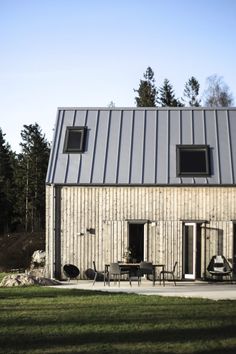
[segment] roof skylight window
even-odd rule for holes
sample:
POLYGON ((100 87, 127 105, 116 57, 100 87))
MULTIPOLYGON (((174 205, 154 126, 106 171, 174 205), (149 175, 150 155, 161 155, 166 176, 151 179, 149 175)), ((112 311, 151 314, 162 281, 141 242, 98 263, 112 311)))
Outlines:
POLYGON ((65 136, 64 149, 64 153, 80 153, 84 152, 85 147, 86 131, 86 127, 67 127, 65 136))
POLYGON ((210 175, 209 156, 209 147, 206 145, 177 145, 177 175, 181 177, 201 177, 210 175))

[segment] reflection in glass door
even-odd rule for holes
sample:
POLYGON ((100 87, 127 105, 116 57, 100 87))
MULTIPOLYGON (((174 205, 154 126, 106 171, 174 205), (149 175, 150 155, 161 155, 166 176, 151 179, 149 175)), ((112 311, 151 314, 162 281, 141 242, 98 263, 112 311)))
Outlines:
POLYGON ((184 278, 187 279, 195 279, 196 277, 196 224, 194 223, 186 223, 184 226, 183 254, 184 274, 184 278))

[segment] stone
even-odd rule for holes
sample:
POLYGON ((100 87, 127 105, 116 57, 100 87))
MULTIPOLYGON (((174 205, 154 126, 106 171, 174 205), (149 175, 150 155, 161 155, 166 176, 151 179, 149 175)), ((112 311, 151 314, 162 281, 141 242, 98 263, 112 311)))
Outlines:
POLYGON ((28 270, 28 274, 29 274, 36 277, 44 277, 45 273, 45 268, 46 252, 42 250, 35 250, 31 258, 31 262, 30 267, 28 270))
POLYGON ((31 264, 34 264, 35 268, 37 265, 38 267, 41 266, 41 267, 45 265, 46 252, 42 250, 35 250, 33 254, 31 260, 31 264))
POLYGON ((58 285, 61 283, 57 281, 56 280, 43 277, 40 277, 34 276, 30 274, 9 274, 11 275, 6 275, 2 280, 0 284, 0 287, 8 287, 37 285, 46 286, 54 285, 58 285))

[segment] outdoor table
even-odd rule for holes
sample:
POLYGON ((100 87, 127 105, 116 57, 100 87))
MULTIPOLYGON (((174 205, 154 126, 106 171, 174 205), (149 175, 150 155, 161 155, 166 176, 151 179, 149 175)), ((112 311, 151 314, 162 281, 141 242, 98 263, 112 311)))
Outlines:
MULTIPOLYGON (((119 266, 124 269, 130 270, 134 269, 133 270, 137 269, 137 271, 140 267, 140 263, 119 263, 119 266)), ((156 268, 161 268, 161 269, 163 272, 165 268, 165 264, 154 264, 152 265, 153 269, 153 286, 155 285, 156 275, 156 268)), ((106 279, 108 278, 109 268, 110 264, 105 264, 104 273, 104 286, 105 284, 105 277, 106 279)), ((163 278, 163 285, 165 285, 165 281, 163 278)), ((160 285, 161 283, 161 278, 160 280, 160 285)))

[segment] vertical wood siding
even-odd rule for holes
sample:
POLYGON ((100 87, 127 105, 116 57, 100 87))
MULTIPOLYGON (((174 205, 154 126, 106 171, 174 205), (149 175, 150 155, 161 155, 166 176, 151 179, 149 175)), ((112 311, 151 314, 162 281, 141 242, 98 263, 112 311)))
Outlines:
MULTIPOLYGON (((178 277, 182 278, 182 253, 183 231, 183 220, 207 220, 206 229, 201 231, 203 238, 206 232, 206 251, 202 242, 202 255, 206 254, 206 259, 202 261, 202 269, 205 261, 207 265, 211 257, 220 251, 228 258, 232 258, 232 249, 233 225, 232 220, 236 220, 236 188, 230 187, 76 187, 61 187, 60 227, 61 267, 66 263, 76 264, 80 269, 83 276, 83 271, 92 267, 92 261, 96 260, 97 268, 103 269, 105 263, 122 260, 122 256, 128 244, 128 220, 150 220, 145 229, 147 240, 147 259, 156 263, 166 263, 170 269, 176 260, 178 263, 178 277)), ((47 246, 47 269, 50 276, 54 254, 53 245, 55 216, 54 215, 53 187, 47 186, 46 210, 47 246)))
POLYGON ((53 257, 54 253, 54 245, 52 244, 54 239, 54 225, 53 216, 54 212, 53 197, 53 191, 54 193, 53 187, 46 186, 46 191, 46 251, 46 272, 50 277, 54 276, 54 269, 52 268, 54 263, 53 257))

